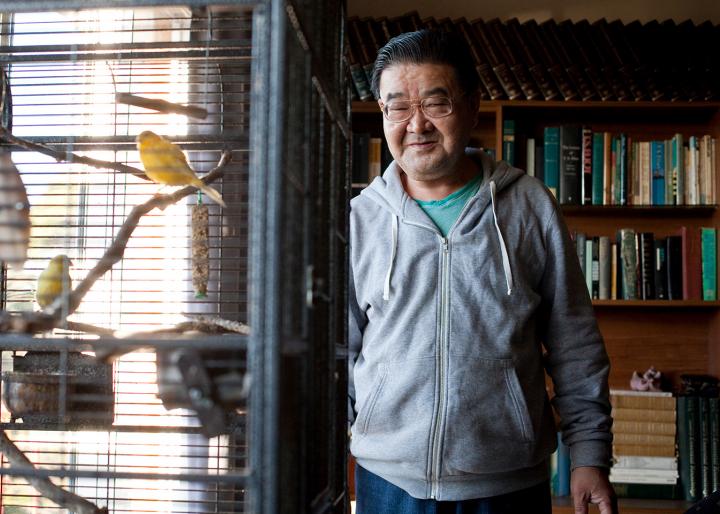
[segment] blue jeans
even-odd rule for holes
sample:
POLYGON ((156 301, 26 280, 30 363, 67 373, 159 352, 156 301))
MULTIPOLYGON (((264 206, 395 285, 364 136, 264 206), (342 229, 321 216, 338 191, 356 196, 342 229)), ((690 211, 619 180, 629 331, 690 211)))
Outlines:
POLYGON ((493 497, 458 501, 439 501, 428 499, 419 499, 412 497, 403 490, 356 464, 355 478, 356 482, 356 514, 551 514, 550 486, 548 481, 525 489, 493 497))

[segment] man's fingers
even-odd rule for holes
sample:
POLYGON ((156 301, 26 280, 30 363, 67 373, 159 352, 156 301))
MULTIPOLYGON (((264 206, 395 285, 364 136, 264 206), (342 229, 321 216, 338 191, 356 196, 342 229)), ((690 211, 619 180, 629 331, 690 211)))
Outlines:
POLYGON ((581 496, 577 499, 573 498, 574 508, 574 514, 588 514, 588 510, 587 499, 581 496))
POLYGON ((618 514, 617 498, 613 497, 609 499, 602 499, 598 504, 600 514, 618 514))

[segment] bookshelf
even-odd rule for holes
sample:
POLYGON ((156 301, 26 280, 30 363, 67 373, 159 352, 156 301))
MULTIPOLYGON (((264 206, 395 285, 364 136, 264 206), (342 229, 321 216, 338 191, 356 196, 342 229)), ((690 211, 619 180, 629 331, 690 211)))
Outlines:
MULTIPOLYGON (((653 365, 677 384, 682 373, 699 373, 720 374, 720 301, 684 300, 593 300, 597 317, 611 361, 610 387, 627 389, 633 370, 641 372, 653 365)), ((542 127, 567 124, 590 126, 595 131, 623 132, 638 140, 668 139, 678 132, 685 136, 707 134, 715 138, 720 137, 720 102, 574 101, 487 100, 481 103, 478 126, 471 139, 471 146, 495 149, 497 158, 502 158, 502 135, 504 120, 514 119, 517 134, 542 134, 542 127)), ((570 230, 589 234, 613 236, 618 228, 623 227, 665 235, 676 234, 684 225, 689 231, 705 227, 720 228, 720 211, 716 205, 670 206, 596 206, 564 205, 562 211, 570 230)), ((622 499, 620 511, 625 514, 682 513, 691 505, 687 501, 622 499)), ((352 102, 354 130, 367 131, 378 137, 382 136, 382 118, 375 102, 352 102)), ((568 498, 555 498, 553 512, 557 514, 574 512, 568 498)), ((715 170, 716 189, 720 192, 720 170, 715 170)))

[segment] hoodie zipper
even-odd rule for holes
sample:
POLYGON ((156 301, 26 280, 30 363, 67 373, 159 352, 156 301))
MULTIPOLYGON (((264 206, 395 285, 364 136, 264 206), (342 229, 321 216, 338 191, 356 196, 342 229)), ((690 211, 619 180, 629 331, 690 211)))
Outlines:
POLYGON ((441 296, 440 309, 440 336, 438 356, 438 366, 439 394, 437 414, 435 418, 434 433, 432 440, 431 463, 431 498, 436 500, 438 491, 441 468, 441 449, 442 427, 444 419, 443 413, 445 408, 446 384, 446 352, 448 327, 449 293, 449 243, 447 238, 443 236, 442 240, 440 287, 441 296))

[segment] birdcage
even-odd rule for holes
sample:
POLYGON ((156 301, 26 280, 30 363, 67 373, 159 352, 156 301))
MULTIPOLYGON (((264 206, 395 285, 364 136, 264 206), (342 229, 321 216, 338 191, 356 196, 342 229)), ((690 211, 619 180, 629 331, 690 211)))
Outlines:
POLYGON ((345 293, 349 131, 342 56, 344 1, 286 1, 46 0, 0 0, 0 341, 3 402, 0 408, 0 512, 7 514, 83 512, 140 513, 345 512, 345 293))

